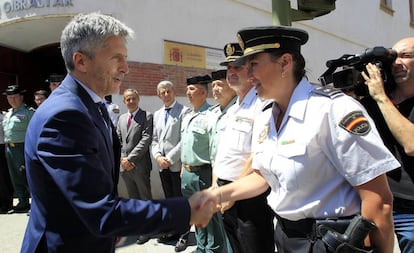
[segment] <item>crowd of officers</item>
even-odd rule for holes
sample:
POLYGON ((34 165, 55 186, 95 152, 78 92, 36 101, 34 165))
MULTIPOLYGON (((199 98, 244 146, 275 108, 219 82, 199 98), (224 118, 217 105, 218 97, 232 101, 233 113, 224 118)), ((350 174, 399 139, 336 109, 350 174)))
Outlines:
MULTIPOLYGON (((27 213, 30 209, 30 192, 27 183, 25 171, 24 150, 24 142, 27 127, 36 109, 29 106, 24 102, 24 96, 27 91, 18 85, 10 85, 1 93, 6 96, 8 103, 11 107, 7 112, 0 113, 0 214, 23 213, 27 213), (14 195, 18 199, 18 203, 13 206, 13 199, 14 195)), ((49 85, 50 91, 52 91, 59 86, 65 76, 57 74, 51 74, 46 81, 49 85)), ((37 107, 48 97, 49 93, 47 90, 39 90, 34 92, 34 101, 37 107)))
MULTIPOLYGON (((305 74, 305 61, 299 50, 308 40, 308 34, 302 30, 284 27, 257 27, 240 30, 238 34, 239 43, 229 43, 224 46, 225 61, 220 64, 223 68, 208 75, 188 77, 186 95, 190 106, 184 106, 177 101, 175 87, 171 81, 162 81, 157 86, 157 94, 164 105, 153 114, 151 143, 148 147, 160 176, 165 198, 188 197, 199 191, 209 192, 212 201, 218 203, 217 212, 206 227, 196 227, 197 252, 270 252, 324 252, 371 252, 375 249, 381 252, 392 252, 395 231, 402 252, 412 252, 414 245, 413 192, 401 192, 413 188, 411 153, 404 143, 400 132, 412 128, 412 101, 414 86, 414 38, 400 40, 394 47, 398 54, 392 68, 397 87, 393 94, 384 94, 380 71, 372 64, 367 64, 367 72, 363 75, 370 92, 371 107, 364 108, 360 102, 331 87, 321 87, 308 83, 305 74), (211 106, 207 101, 210 86, 216 105, 211 106), (390 119, 397 119, 406 129, 399 129, 390 119), (393 215, 404 214, 405 221, 399 216, 394 216, 396 226, 394 231, 393 215), (353 233, 359 229, 367 233, 353 233), (387 180, 392 180, 391 190, 387 180), (400 113, 407 116, 391 116, 400 113)), ((7 164, 2 164, 1 184, 1 212, 29 212, 29 194, 24 171, 24 140, 26 128, 35 110, 23 103, 23 90, 14 84, 4 91, 11 108, 5 115, 1 114, 4 136, 0 152, 5 154, 7 164), (13 192, 19 201, 16 207, 12 205, 13 192)), ((175 251, 182 251, 187 247, 188 233, 182 234, 163 234, 157 239, 162 243, 177 240, 175 251)), ((133 168, 139 169, 140 165, 136 164, 133 168)), ((145 237, 139 243, 146 243, 145 237)))

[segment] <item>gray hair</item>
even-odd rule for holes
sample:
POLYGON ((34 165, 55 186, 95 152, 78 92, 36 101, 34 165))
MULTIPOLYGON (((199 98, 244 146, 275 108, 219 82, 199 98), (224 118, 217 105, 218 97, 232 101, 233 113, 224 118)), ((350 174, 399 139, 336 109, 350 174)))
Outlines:
POLYGON ((139 94, 137 90, 136 89, 129 88, 125 89, 123 95, 124 93, 124 97, 126 93, 135 93, 136 96, 139 97, 139 94))
POLYGON ((174 85, 171 81, 165 80, 160 82, 159 82, 157 86, 157 93, 159 93, 160 89, 165 87, 169 87, 173 90, 175 90, 175 86, 174 85))
POLYGON ((62 32, 60 44, 61 48, 61 52, 68 72, 70 72, 74 69, 73 54, 77 52, 81 52, 91 58, 93 58, 97 49, 103 47, 108 38, 112 36, 120 36, 126 40, 132 38, 134 34, 133 30, 118 20, 110 16, 98 13, 99 12, 92 12, 94 13, 76 15, 67 25, 62 32))

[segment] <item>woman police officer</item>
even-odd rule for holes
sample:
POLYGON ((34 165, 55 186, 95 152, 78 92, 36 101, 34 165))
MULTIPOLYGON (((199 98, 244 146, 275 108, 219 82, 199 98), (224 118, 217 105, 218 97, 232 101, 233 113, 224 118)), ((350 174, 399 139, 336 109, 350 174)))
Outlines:
MULTIPOLYGON (((279 218, 275 237, 278 252, 329 252, 320 235, 314 229, 318 221, 329 219, 348 220, 359 214, 367 220, 374 222, 377 228, 371 231, 368 237, 362 236, 361 244, 365 237, 365 245, 377 248, 382 252, 392 252, 393 248, 392 194, 389 189, 385 173, 401 166, 384 146, 373 123, 362 106, 352 98, 334 89, 310 84, 305 78, 305 61, 300 52, 300 47, 308 41, 308 35, 305 31, 290 27, 273 26, 248 28, 238 31, 239 42, 244 51, 244 55, 236 61, 246 61, 250 68, 250 74, 260 81, 256 86, 257 92, 262 98, 275 100, 271 106, 265 107, 255 122, 253 142, 253 173, 232 183, 218 188, 210 189, 210 200, 214 200, 219 205, 226 201, 234 201, 255 196, 263 192, 270 186, 272 190, 268 198, 269 204, 279 218)), ((355 248, 353 252, 363 252, 355 248)), ((356 245, 345 245, 351 248, 356 245)))

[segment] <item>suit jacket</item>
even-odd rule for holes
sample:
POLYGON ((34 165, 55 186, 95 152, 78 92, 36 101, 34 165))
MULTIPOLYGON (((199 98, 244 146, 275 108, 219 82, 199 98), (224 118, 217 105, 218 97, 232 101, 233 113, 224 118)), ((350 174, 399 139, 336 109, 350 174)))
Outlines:
MULTIPOLYGON (((151 148, 151 152, 154 158, 154 159, 159 156, 166 156, 171 163, 170 171, 177 172, 181 170, 181 124, 183 116, 188 112, 189 108, 184 106, 180 103, 176 102, 169 112, 169 116, 165 124, 165 107, 163 107, 154 113, 154 125, 153 138, 151 148)), ((157 168, 160 170, 162 168, 157 168)), ((158 163, 156 166, 158 167, 158 163)))
POLYGON ((117 131, 119 139, 121 142, 121 157, 128 157, 128 160, 136 165, 135 169, 146 170, 151 170, 152 167, 149 149, 151 144, 153 131, 153 115, 139 108, 135 115, 129 128, 127 128, 127 124, 129 116, 129 113, 122 114, 119 119, 118 124, 117 131))
POLYGON ((111 140, 110 134, 94 102, 84 88, 68 75, 63 82, 39 108, 34 115, 29 125, 26 136, 25 151, 27 179, 31 190, 32 203, 30 216, 23 242, 21 252, 114 252, 115 236, 121 236, 177 230, 184 232, 188 228, 190 212, 188 201, 183 199, 163 200, 153 202, 119 198, 116 192, 119 169, 119 144, 114 132, 111 140))

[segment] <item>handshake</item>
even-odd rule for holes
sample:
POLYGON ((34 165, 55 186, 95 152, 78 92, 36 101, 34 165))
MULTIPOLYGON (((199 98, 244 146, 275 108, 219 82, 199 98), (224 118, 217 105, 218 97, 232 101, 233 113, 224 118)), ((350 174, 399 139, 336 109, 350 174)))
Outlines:
POLYGON ((213 215, 218 211, 223 212, 228 209, 232 206, 234 202, 227 202, 223 203, 223 197, 221 192, 218 187, 210 187, 208 189, 194 193, 189 199, 189 203, 191 208, 191 213, 190 224, 194 224, 197 227, 206 227, 210 220, 213 215))

